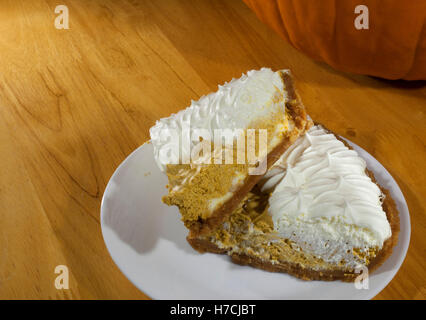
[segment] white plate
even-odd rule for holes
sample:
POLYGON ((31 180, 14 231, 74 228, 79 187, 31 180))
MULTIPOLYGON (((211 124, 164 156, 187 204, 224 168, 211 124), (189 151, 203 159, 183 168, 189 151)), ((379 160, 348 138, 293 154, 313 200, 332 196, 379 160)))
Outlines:
POLYGON ((186 241, 187 230, 180 220, 180 215, 176 207, 169 207, 161 202, 161 198, 166 192, 167 177, 155 165, 152 146, 149 142, 135 150, 117 169, 106 187, 101 206, 101 227, 105 243, 114 261, 120 269, 135 286, 153 298, 158 299, 371 299, 381 291, 396 274, 404 259, 409 245, 410 233, 410 220, 407 205, 401 190, 387 170, 374 158, 360 147, 349 142, 366 161, 369 169, 374 173, 378 182, 390 191, 400 213, 400 233, 398 243, 389 259, 369 277, 369 289, 356 289, 353 283, 313 281, 303 281, 286 274, 272 273, 231 263, 229 256, 213 254, 200 254, 193 250, 186 241))

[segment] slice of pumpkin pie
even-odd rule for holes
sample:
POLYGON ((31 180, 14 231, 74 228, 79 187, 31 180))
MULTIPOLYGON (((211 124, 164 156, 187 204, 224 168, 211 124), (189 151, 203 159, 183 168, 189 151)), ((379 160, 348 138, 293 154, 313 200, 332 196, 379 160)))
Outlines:
POLYGON ((377 184, 372 173, 366 167, 366 162, 342 140, 320 125, 315 125, 303 136, 293 143, 245 198, 214 232, 200 236, 193 233, 189 234, 188 241, 197 251, 204 252, 225 253, 231 256, 233 262, 249 265, 271 271, 284 272, 308 280, 337 280, 352 281, 361 273, 374 270, 389 256, 397 241, 399 229, 399 219, 395 204, 388 192, 377 184))
POLYGON ((310 122, 306 118, 305 109, 295 91, 291 75, 287 69, 275 72, 270 69, 263 68, 259 70, 253 70, 219 87, 217 91, 192 102, 189 107, 167 118, 160 119, 150 130, 151 142, 154 148, 154 155, 158 165, 168 176, 168 194, 162 200, 168 205, 174 205, 178 207, 185 225, 194 236, 211 233, 236 209, 254 186, 292 143, 305 132, 310 122))

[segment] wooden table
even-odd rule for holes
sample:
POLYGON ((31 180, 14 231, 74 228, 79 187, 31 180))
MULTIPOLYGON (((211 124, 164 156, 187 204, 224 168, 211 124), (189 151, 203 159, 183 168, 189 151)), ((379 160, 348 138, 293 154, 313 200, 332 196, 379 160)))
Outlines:
POLYGON ((148 130, 155 120, 187 106, 191 100, 216 89, 218 85, 248 70, 266 66, 274 69, 291 68, 297 81, 299 91, 311 116, 339 134, 346 136, 376 157, 393 174, 407 199, 412 221, 411 244, 405 261, 395 278, 376 298, 383 299, 424 299, 426 295, 425 248, 426 221, 425 126, 426 91, 422 82, 392 82, 334 71, 329 67, 311 60, 291 47, 260 22, 242 2, 237 0, 185 1, 104 1, 62 1, 69 9, 70 30, 59 30, 54 27, 56 0, 25 1, 3 0, 0 6, 0 298, 61 299, 142 299, 148 297, 135 288, 118 269, 107 252, 100 230, 100 204, 104 189, 113 172, 129 153, 148 139, 148 130), (55 267, 62 264, 68 266, 70 273, 70 290, 57 290, 54 285, 55 267))

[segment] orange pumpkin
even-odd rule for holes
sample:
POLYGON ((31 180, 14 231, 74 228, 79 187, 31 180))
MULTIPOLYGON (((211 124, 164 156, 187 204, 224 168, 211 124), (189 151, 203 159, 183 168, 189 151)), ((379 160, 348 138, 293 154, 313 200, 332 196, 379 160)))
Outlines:
POLYGON ((392 79, 405 79, 409 80, 426 79, 426 0, 418 0, 320 0, 243 0, 255 12, 259 19, 268 25, 295 47, 315 59, 323 61, 335 68, 340 70, 392 79), (357 29, 354 23, 359 13, 355 13, 355 8, 360 4, 368 6, 368 29, 357 29))

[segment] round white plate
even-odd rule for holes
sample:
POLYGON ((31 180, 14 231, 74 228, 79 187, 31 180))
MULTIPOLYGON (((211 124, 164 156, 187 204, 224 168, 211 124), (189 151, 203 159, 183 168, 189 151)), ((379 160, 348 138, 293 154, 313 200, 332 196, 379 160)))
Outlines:
POLYGON ((358 153, 366 160, 368 167, 382 186, 388 189, 396 202, 400 217, 400 233, 398 243, 389 259, 368 278, 368 289, 357 289, 353 283, 313 281, 303 281, 286 274, 272 273, 245 266, 231 264, 229 256, 206 253, 200 254, 193 250, 186 241, 187 230, 180 220, 180 215, 176 207, 170 207, 162 203, 161 198, 166 192, 167 177, 158 169, 153 157, 153 146, 148 142, 134 151, 117 169, 106 187, 101 206, 101 228, 107 248, 118 267, 134 285, 154 299, 371 299, 381 291, 396 274, 404 259, 409 245, 410 233, 410 220, 407 205, 401 190, 387 170, 374 158, 360 147, 349 142, 358 153))

